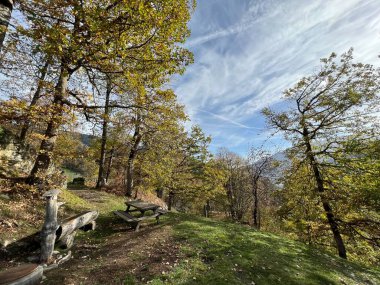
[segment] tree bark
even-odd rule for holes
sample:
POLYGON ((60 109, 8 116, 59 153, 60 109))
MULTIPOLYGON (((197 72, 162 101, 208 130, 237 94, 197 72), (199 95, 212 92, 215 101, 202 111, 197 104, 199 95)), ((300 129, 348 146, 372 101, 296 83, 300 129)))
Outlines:
POLYGON ((58 134, 58 130, 61 124, 61 119, 63 112, 63 100, 66 95, 69 74, 66 68, 62 64, 58 82, 55 88, 55 93, 54 97, 53 106, 52 116, 49 122, 46 130, 44 134, 45 136, 41 143, 39 152, 36 159, 33 167, 27 181, 30 184, 37 184, 43 180, 39 177, 42 172, 46 172, 51 165, 51 156, 55 146, 56 140, 58 134))
POLYGON ((14 1, 12 0, 1 0, 0 3, 0 50, 1 50, 5 36, 7 31, 13 8, 14 1))
POLYGON ((204 215, 207 219, 209 217, 209 213, 211 208, 210 206, 210 202, 211 201, 207 200, 205 205, 204 206, 204 215))
MULTIPOLYGON (((48 69, 49 65, 49 61, 47 59, 46 61, 43 67, 42 67, 36 91, 33 96, 29 106, 29 112, 32 107, 36 105, 38 101, 41 96, 41 92, 43 87, 43 83, 45 79, 48 69)), ((30 121, 27 119, 24 124, 22 128, 19 136, 21 141, 25 143, 26 136, 28 131, 30 127, 30 121)))
POLYGON ((96 187, 98 189, 105 185, 106 181, 105 173, 106 147, 108 136, 108 125, 110 109, 109 105, 110 97, 112 90, 112 83, 110 79, 107 79, 106 96, 104 114, 102 129, 101 149, 100 154, 100 158, 98 176, 96 187))
POLYGON ((173 203, 174 197, 174 192, 172 191, 170 191, 168 197, 168 210, 171 211, 173 203))
POLYGON ((163 195, 164 189, 160 187, 156 189, 156 194, 158 198, 162 199, 163 197, 163 195))
POLYGON ((133 135, 131 149, 128 158, 126 169, 126 196, 128 197, 132 197, 133 187, 133 181, 134 165, 134 161, 136 157, 138 151, 138 147, 141 141, 142 137, 140 133, 140 116, 137 116, 134 133, 133 135))
POLYGON ((110 174, 113 161, 114 155, 114 148, 112 148, 110 152, 110 155, 107 168, 106 177, 106 183, 110 182, 109 181, 109 178, 110 174))
POLYGON ((259 203, 258 198, 258 186, 257 181, 254 181, 252 186, 253 186, 252 192, 254 201, 253 208, 252 216, 253 222, 253 227, 257 229, 261 228, 260 227, 259 225, 258 212, 259 203))
POLYGON ((325 189, 324 182, 315 157, 312 152, 312 149, 309 137, 309 132, 305 126, 303 130, 303 135, 304 141, 306 148, 306 154, 313 172, 320 198, 321 198, 322 205, 335 241, 337 247, 338 253, 340 257, 346 259, 347 257, 346 250, 343 239, 342 239, 339 228, 332 209, 328 200, 325 195, 325 189))

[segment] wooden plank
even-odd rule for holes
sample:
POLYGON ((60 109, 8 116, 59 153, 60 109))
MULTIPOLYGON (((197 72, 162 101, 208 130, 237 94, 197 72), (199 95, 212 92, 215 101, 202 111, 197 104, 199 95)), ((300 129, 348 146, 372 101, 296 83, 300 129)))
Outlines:
POLYGON ((143 211, 152 210, 159 208, 159 205, 154 204, 145 202, 140 200, 135 200, 133 201, 127 201, 126 204, 127 206, 131 206, 135 208, 143 211))
POLYGON ((19 285, 24 284, 22 285, 29 284, 27 285, 39 284, 42 278, 43 272, 43 267, 36 264, 26 264, 13 268, 12 268, 0 273, 0 285, 10 284, 19 285))
POLYGON ((135 222, 137 221, 135 217, 123 211, 114 211, 113 213, 128 222, 135 222))
POLYGON ((136 218, 136 220, 141 221, 152 218, 155 218, 161 214, 156 213, 156 214, 151 215, 147 216, 144 216, 136 218))
POLYGON ((161 214, 157 213, 156 213, 152 215, 145 216, 139 217, 135 217, 123 211, 114 211, 114 214, 117 215, 122 218, 128 222, 137 222, 152 218, 155 218, 161 214))

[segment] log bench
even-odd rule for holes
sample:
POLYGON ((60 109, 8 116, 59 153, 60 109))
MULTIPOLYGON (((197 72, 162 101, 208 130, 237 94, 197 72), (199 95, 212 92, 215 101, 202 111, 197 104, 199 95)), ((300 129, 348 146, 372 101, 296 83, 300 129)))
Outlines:
POLYGON ((60 248, 64 249, 68 249, 72 247, 75 235, 77 230, 79 229, 84 231, 95 230, 96 222, 95 221, 99 214, 98 211, 86 211, 79 214, 64 220, 60 223, 58 228, 56 231, 56 243, 60 248))
POLYGON ((158 225, 159 221, 159 217, 164 214, 166 214, 166 211, 162 209, 157 209, 152 215, 144 216, 137 217, 132 215, 125 211, 114 211, 113 213, 121 218, 131 225, 133 229, 137 232, 139 231, 139 228, 142 221, 155 218, 158 225))
POLYGON ((0 273, 0 285, 30 285, 39 284, 42 278, 43 272, 43 267, 36 264, 25 264, 20 266, 12 268, 0 273))

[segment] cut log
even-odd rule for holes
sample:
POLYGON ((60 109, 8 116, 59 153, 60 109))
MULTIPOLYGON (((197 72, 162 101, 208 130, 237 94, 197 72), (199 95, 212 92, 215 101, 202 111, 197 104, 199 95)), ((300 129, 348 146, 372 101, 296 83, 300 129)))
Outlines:
POLYGON ((0 285, 30 285, 39 284, 42 278, 43 272, 43 267, 36 264, 25 264, 5 271, 0 273, 0 285))
POLYGON ((72 235, 73 232, 90 224, 97 218, 99 214, 98 211, 88 211, 79 214, 73 217, 71 217, 61 222, 56 232, 56 240, 59 241, 64 240, 67 236, 72 235))
POLYGON ((57 213, 58 209, 57 204, 57 197, 60 191, 55 189, 45 193, 42 197, 45 197, 47 201, 46 206, 46 215, 44 224, 41 233, 41 246, 40 263, 48 264, 52 262, 52 254, 54 249, 54 245, 56 240, 56 231, 58 227, 57 218, 57 213))

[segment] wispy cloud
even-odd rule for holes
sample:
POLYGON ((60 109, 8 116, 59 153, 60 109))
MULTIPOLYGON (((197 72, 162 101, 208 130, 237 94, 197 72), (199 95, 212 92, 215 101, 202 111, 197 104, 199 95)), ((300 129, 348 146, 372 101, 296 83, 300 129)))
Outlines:
MULTIPOLYGON (((195 64, 189 67, 185 75, 174 83, 176 92, 189 111, 191 118, 213 136, 215 145, 231 146, 235 151, 242 151, 250 140, 259 143, 265 140, 262 136, 265 121, 259 113, 264 106, 282 106, 282 91, 290 87, 302 77, 312 72, 319 64, 319 58, 328 56, 332 52, 342 53, 351 47, 355 48, 355 57, 361 61, 378 65, 380 61, 377 56, 380 52, 380 9, 379 0, 286 0, 199 0, 197 10, 191 23, 192 35, 187 45, 195 53, 195 64)), ((281 144, 281 140, 276 138, 276 142, 281 144)))
POLYGON ((238 127, 246 129, 264 130, 264 128, 251 127, 240 123, 225 117, 205 110, 198 109, 199 112, 202 112, 213 116, 217 118, 222 121, 227 122, 238 127))

